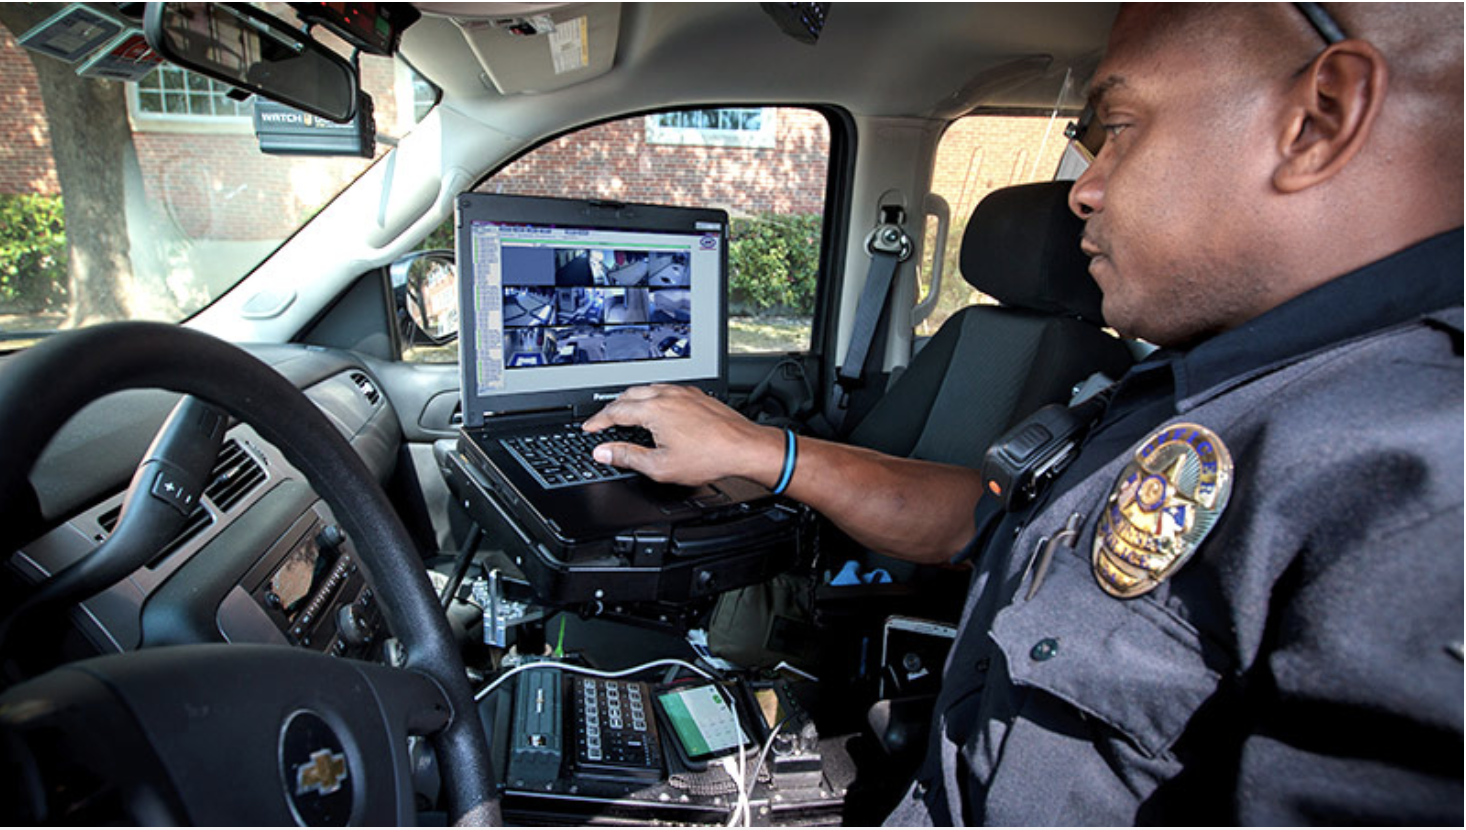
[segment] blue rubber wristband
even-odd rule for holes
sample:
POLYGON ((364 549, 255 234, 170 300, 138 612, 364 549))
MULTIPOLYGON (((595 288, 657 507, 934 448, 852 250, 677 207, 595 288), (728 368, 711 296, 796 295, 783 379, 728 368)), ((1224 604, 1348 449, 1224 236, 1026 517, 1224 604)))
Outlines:
POLYGON ((776 495, 780 495, 784 493, 790 483, 797 462, 797 446, 795 433, 790 429, 786 428, 786 453, 780 479, 772 492, 776 495))

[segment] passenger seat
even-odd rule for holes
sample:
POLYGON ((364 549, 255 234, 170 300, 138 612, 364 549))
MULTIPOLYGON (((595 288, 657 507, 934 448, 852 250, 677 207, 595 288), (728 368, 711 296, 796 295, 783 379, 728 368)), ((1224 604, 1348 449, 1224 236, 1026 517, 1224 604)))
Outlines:
MULTIPOLYGON (((1002 305, 967 306, 949 318, 850 435, 850 443, 901 456, 979 468, 988 446, 1010 427, 1046 404, 1069 402, 1075 387, 1097 371, 1117 380, 1133 362, 1126 344, 1102 329, 1101 293, 1088 272, 1088 260, 1079 247, 1083 224, 1068 208, 1069 181, 1015 186, 993 192, 977 206, 964 233, 960 255, 961 276, 1002 305)), ((883 568, 902 584, 821 589, 817 602, 828 628, 869 632, 874 637, 885 614, 906 614, 954 623, 966 593, 966 578, 953 579, 947 568, 924 568, 864 551, 858 558, 863 569, 883 568)), ((901 781, 921 758, 935 695, 927 694, 877 701, 865 715, 872 735, 895 765, 885 772, 901 781)))
MULTIPOLYGON (((951 316, 850 434, 849 443, 894 455, 979 469, 988 446, 1010 427, 1046 404, 1069 402, 1077 385, 1098 372, 1117 380, 1134 361, 1125 343, 1102 329, 1101 292, 1088 272, 1088 259, 1079 248, 1082 223, 1068 208, 1069 182, 1048 182, 1008 187, 989 194, 974 210, 961 242, 960 271, 969 284, 998 300, 1000 305, 972 305, 951 316)), ((868 552, 857 553, 861 573, 880 567, 898 582, 920 582, 922 602, 930 602, 932 617, 941 618, 960 610, 963 585, 925 568, 868 552)), ((828 592, 831 600, 848 592, 828 592)), ((842 567, 837 553, 832 569, 842 567)))
POLYGON ((1000 301, 1000 306, 976 305, 964 308, 949 318, 850 435, 848 442, 895 455, 979 468, 988 445, 1011 426, 1045 404, 1069 401, 1075 386, 1097 371, 1117 380, 1133 360, 1121 340, 1102 330, 1101 293, 1088 272, 1088 260, 1079 247, 1082 223, 1067 207, 1070 182, 1048 182, 1003 188, 987 196, 974 210, 962 240, 959 270, 970 285, 1000 301))

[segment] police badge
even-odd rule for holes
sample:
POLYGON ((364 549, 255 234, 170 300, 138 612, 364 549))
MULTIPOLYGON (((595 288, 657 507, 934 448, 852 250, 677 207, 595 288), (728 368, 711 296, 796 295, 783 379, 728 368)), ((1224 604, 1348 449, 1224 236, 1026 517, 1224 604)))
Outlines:
POLYGON ((1233 467, 1229 452, 1216 433, 1195 424, 1171 424, 1146 440, 1120 474, 1096 528, 1092 557, 1093 570, 1101 588, 1117 598, 1136 598, 1154 589, 1184 564, 1206 537, 1225 508, 1231 491, 1233 467))

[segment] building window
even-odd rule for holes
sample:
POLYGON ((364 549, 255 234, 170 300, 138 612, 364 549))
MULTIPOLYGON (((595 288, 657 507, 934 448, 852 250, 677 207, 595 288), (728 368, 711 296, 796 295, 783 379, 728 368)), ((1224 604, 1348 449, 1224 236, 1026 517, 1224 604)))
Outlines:
POLYGON ((170 116, 194 118, 248 118, 252 112, 250 101, 237 101, 228 97, 229 86, 175 67, 160 67, 136 84, 136 113, 147 116, 170 116))
POLYGON ((651 144, 659 144, 770 148, 775 146, 776 130, 776 110, 772 108, 722 108, 718 109, 683 110, 660 113, 646 117, 646 141, 651 144))

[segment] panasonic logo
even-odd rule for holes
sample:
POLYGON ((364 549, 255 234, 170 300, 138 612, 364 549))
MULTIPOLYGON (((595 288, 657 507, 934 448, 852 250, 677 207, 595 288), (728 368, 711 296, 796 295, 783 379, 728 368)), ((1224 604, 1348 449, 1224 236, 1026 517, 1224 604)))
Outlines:
POLYGON ((619 396, 618 394, 602 393, 593 393, 593 400, 599 402, 607 402, 616 400, 619 396))

